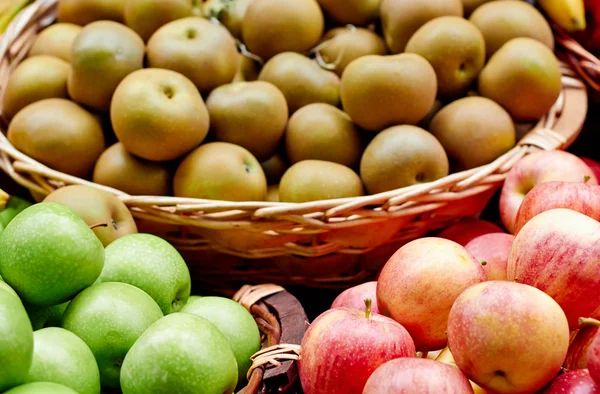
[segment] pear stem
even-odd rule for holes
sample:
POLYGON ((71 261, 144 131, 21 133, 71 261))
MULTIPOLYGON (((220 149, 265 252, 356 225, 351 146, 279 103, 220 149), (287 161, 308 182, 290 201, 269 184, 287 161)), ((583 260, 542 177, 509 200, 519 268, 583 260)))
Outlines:
POLYGON ((371 315, 371 309, 372 301, 370 298, 366 298, 364 302, 365 302, 365 306, 366 308, 365 313, 365 317, 368 319, 370 319, 371 315))
POLYGON ((108 223, 104 222, 100 223, 97 223, 88 227, 92 230, 99 227, 108 227, 108 223))
POLYGON ((0 190, 0 210, 3 210, 6 206, 10 197, 6 192, 1 189, 0 190))
POLYGON ((590 318, 579 318, 579 323, 581 326, 585 326, 590 325, 600 327, 600 321, 596 319, 590 318))

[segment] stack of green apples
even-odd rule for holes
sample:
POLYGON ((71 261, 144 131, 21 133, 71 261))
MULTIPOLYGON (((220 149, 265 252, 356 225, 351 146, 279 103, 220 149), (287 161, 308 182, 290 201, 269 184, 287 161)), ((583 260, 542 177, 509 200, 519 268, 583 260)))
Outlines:
POLYGON ((166 241, 153 235, 138 233, 135 221, 127 207, 112 194, 86 186, 67 186, 52 193, 36 205, 0 193, 0 274, 4 282, 0 281, 0 391, 12 394, 97 394, 102 392, 143 393, 231 393, 245 382, 252 355, 260 349, 261 341, 259 330, 251 314, 235 301, 226 298, 191 296, 191 280, 188 268, 180 254, 166 241))

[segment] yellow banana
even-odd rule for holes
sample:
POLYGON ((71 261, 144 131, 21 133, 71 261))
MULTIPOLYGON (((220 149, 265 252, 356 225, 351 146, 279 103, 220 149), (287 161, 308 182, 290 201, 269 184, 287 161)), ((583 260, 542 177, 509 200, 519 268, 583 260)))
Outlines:
POLYGON ((538 3, 546 13, 557 25, 570 32, 585 30, 586 24, 584 0, 538 0, 538 3))
POLYGON ((0 34, 4 33, 6 29, 10 23, 18 13, 30 3, 33 1, 31 0, 14 0, 12 1, 3 1, 3 7, 6 6, 0 12, 0 34))

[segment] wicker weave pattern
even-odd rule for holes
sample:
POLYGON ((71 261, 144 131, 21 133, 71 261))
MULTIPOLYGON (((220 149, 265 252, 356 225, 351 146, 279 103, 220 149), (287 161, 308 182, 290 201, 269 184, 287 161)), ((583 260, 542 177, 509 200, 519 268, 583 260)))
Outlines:
MULTIPOLYGON (((555 105, 513 149, 488 165, 450 175, 437 181, 364 197, 321 201, 297 204, 262 202, 234 202, 154 196, 134 196, 52 170, 16 150, 0 132, 0 168, 29 190, 44 195, 65 185, 82 184, 104 189, 119 196, 136 218, 147 224, 152 223, 147 231, 157 233, 170 241, 188 258, 193 272, 210 282, 225 279, 252 282, 253 277, 264 282, 330 285, 360 280, 374 271, 375 267, 365 268, 358 255, 367 253, 384 244, 406 242, 448 225, 463 217, 479 213, 492 195, 501 185, 507 173, 518 160, 536 150, 564 149, 574 141, 582 127, 587 112, 587 95, 585 86, 569 66, 561 63, 563 90, 555 105), (291 268, 303 265, 302 257, 327 258, 342 255, 342 259, 328 265, 328 272, 317 270, 315 274, 307 274, 302 267, 298 273, 291 268), (265 259, 270 263, 261 266, 260 260, 254 260, 243 267, 238 259, 228 266, 225 262, 214 263, 222 254, 248 259, 265 259), (280 258, 280 264, 271 264, 273 258, 280 258), (283 263, 290 271, 281 270, 283 263)), ((55 19, 57 0, 38 0, 15 19, 0 42, 0 81, 5 82, 11 72, 26 55, 37 33, 55 19)))

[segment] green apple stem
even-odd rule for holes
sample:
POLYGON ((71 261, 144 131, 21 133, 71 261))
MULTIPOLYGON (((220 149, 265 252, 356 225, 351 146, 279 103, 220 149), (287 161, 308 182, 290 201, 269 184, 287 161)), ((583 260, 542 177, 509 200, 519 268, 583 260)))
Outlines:
POLYGON ((99 227, 108 227, 108 223, 104 222, 100 223, 97 223, 88 227, 92 230, 99 227))
POLYGON ((600 321, 596 319, 592 318, 579 318, 579 323, 581 326, 585 326, 590 325, 600 327, 600 321))
POLYGON ((0 190, 0 210, 3 210, 6 206, 10 197, 6 192, 1 189, 0 190))
POLYGON ((365 306, 366 308, 365 313, 365 317, 368 319, 370 319, 371 313, 371 309, 372 301, 370 298, 366 298, 364 302, 365 302, 365 306))

